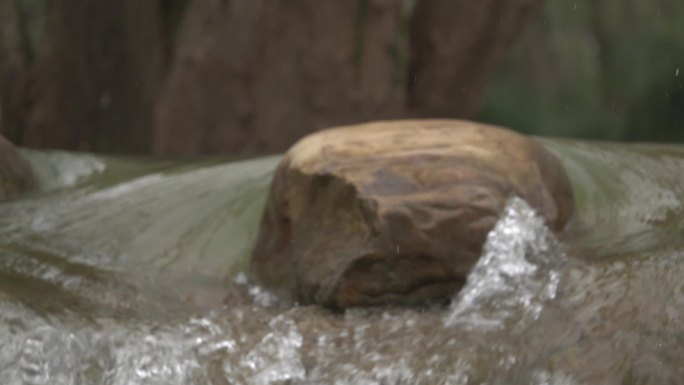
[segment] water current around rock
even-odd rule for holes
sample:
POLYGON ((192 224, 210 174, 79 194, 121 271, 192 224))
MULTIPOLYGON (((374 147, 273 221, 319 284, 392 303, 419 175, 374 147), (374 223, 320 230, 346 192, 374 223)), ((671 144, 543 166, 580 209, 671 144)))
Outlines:
POLYGON ((244 273, 277 156, 234 162, 206 161, 193 163, 23 150, 38 172, 42 191, 0 204, 0 384, 64 385, 209 384, 531 384, 568 385, 591 384, 684 384, 684 249, 682 205, 684 194, 684 147, 543 140, 544 144, 560 155, 573 182, 578 210, 568 230, 555 237, 524 201, 512 197, 487 241, 482 256, 463 289, 446 307, 353 309, 340 314, 317 307, 283 303, 250 282, 244 273))

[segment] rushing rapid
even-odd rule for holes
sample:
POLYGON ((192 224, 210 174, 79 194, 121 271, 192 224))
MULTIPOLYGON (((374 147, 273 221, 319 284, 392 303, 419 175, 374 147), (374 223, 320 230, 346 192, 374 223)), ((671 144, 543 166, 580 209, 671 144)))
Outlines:
POLYGON ((684 384, 684 245, 682 241, 684 188, 684 148, 670 146, 616 145, 544 139, 544 144, 560 155, 571 178, 577 201, 577 213, 568 229, 556 238, 523 200, 512 198, 488 238, 481 257, 464 286, 447 307, 353 309, 340 314, 317 307, 283 303, 257 286, 244 274, 277 157, 225 163, 210 161, 194 164, 56 152, 24 151, 37 171, 43 191, 0 204, 0 384, 121 384, 541 384, 566 385, 595 384, 684 384))

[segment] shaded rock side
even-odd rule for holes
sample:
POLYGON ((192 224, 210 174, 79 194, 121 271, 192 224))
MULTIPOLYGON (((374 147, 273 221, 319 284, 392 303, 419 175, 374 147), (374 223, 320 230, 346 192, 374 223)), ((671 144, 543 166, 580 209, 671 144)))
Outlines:
POLYGON ((36 187, 36 181, 32 170, 30 166, 20 155, 12 144, 0 135, 0 200, 16 196, 22 193, 30 190, 36 187))
POLYGON ((534 140, 502 128, 458 120, 417 120, 381 122, 334 128, 305 137, 287 152, 276 171, 253 255, 251 270, 258 282, 295 301, 320 304, 332 308, 388 304, 411 305, 447 299, 459 289, 478 258, 487 235, 510 197, 520 196, 542 215, 551 229, 560 231, 573 213, 572 190, 560 160, 534 140))

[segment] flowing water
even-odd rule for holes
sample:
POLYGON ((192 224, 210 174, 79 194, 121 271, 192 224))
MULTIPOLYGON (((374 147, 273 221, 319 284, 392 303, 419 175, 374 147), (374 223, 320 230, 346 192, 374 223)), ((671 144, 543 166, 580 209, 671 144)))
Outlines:
POLYGON ((277 157, 227 163, 208 161, 194 164, 52 152, 25 151, 38 172, 44 191, 0 204, 0 384, 119 384, 555 384, 684 384, 684 243, 682 239, 684 188, 684 147, 621 145, 545 140, 545 144, 561 155, 574 183, 578 212, 567 232, 554 237, 524 201, 513 198, 488 238, 481 258, 464 287, 448 307, 356 309, 337 314, 317 307, 284 304, 250 282, 244 272, 277 157))

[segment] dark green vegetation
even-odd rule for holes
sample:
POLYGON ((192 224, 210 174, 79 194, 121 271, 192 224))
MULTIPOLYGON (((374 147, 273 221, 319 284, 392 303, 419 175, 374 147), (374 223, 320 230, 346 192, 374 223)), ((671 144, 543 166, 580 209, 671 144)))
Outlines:
POLYGON ((542 13, 519 40, 489 89, 485 108, 479 117, 484 120, 506 125, 528 133, 614 140, 663 141, 684 141, 684 22, 684 2, 673 0, 638 1, 634 0, 583 0, 575 1, 551 0, 546 2, 542 13))

